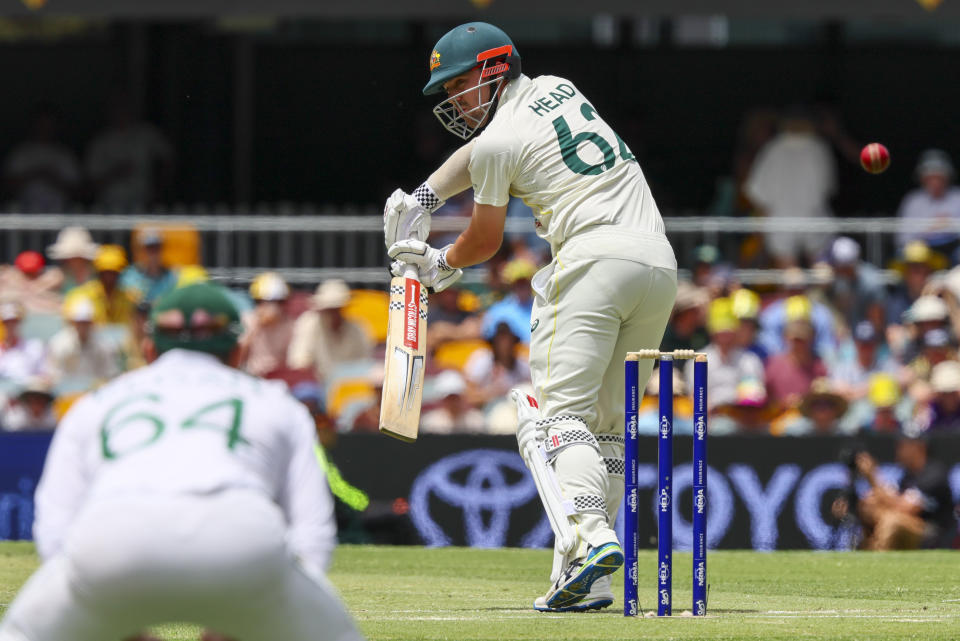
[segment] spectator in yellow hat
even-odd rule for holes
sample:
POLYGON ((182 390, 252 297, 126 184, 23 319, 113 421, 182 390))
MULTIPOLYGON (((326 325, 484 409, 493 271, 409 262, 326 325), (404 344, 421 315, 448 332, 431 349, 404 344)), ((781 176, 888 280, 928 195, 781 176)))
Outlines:
POLYGON ((741 288, 732 293, 730 297, 733 313, 739 322, 737 327, 736 336, 737 347, 756 355, 762 362, 766 361, 769 355, 766 349, 759 340, 759 317, 761 302, 759 295, 755 292, 745 288, 741 288))
POLYGON ((287 353, 292 336, 294 321, 287 309, 287 303, 290 293, 289 286, 277 272, 265 272, 258 275, 250 285, 250 295, 254 302, 254 308, 242 316, 245 330, 239 341, 240 349, 240 362, 244 370, 253 375, 263 377, 269 377, 285 367, 287 353))
POLYGON ((783 339, 784 326, 789 322, 804 315, 814 329, 814 346, 817 354, 822 358, 830 358, 836 349, 837 341, 834 314, 827 305, 808 296, 808 288, 812 283, 808 282, 806 274, 798 268, 784 270, 781 298, 766 306, 760 314, 759 319, 761 330, 760 340, 770 355, 781 353, 788 347, 783 339), (806 299, 805 304, 800 299, 806 299))
POLYGON ((82 296, 91 301, 94 307, 94 324, 128 324, 133 316, 133 301, 126 291, 119 286, 120 273, 129 265, 123 248, 117 245, 103 245, 98 250, 93 262, 94 267, 97 271, 97 278, 73 290, 66 298, 65 305, 71 304, 74 297, 82 296))
MULTIPOLYGON (((861 403, 865 406, 865 419, 861 425, 861 431, 879 434, 900 434, 903 419, 909 417, 910 407, 909 399, 906 403, 899 384, 894 376, 886 373, 878 373, 870 377, 867 396, 861 403)), ((858 409, 851 407, 851 415, 858 409)))
MULTIPOLYGON (((740 348, 737 344, 737 331, 740 322, 734 313, 732 299, 727 297, 714 299, 709 305, 707 317, 707 329, 711 341, 702 351, 707 354, 710 370, 707 389, 708 409, 711 410, 717 406, 734 402, 737 395, 737 387, 741 381, 748 379, 762 379, 764 374, 764 365, 756 355, 740 348)), ((688 388, 693 389, 693 368, 691 360, 685 368, 685 376, 688 388)))
POLYGON ((504 265, 501 271, 501 278, 509 288, 509 292, 505 298, 491 306, 484 315, 483 324, 483 335, 487 340, 492 339, 499 323, 506 323, 512 332, 525 344, 529 344, 532 330, 530 324, 533 301, 531 286, 531 280, 538 269, 533 262, 524 258, 515 258, 504 265))

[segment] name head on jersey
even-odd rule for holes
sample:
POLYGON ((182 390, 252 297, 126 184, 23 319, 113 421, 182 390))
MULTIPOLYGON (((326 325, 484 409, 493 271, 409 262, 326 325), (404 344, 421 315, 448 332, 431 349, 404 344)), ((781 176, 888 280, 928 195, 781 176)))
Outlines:
POLYGON ((442 36, 433 49, 428 62, 430 78, 423 90, 424 95, 435 94, 449 88, 449 84, 460 76, 472 74, 469 86, 457 87, 456 91, 448 91, 449 97, 434 108, 434 113, 447 130, 464 139, 468 139, 486 122, 491 114, 500 90, 504 83, 520 76, 520 57, 511 39, 499 28, 484 22, 472 22, 458 26, 442 36))
POLYGON ((200 282, 176 289, 161 297, 156 303, 152 311, 149 329, 158 353, 162 353, 172 349, 179 348, 225 356, 235 347, 242 331, 242 327, 238 312, 223 287, 208 282, 200 282))

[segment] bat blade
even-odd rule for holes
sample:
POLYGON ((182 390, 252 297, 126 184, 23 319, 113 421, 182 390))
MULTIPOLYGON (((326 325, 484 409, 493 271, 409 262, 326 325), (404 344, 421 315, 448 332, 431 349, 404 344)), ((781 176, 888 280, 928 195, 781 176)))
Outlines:
POLYGON ((418 433, 424 377, 427 305, 427 293, 417 278, 415 269, 410 269, 404 275, 391 279, 387 338, 385 360, 385 376, 382 393, 379 429, 382 433, 407 442, 415 442, 418 433))

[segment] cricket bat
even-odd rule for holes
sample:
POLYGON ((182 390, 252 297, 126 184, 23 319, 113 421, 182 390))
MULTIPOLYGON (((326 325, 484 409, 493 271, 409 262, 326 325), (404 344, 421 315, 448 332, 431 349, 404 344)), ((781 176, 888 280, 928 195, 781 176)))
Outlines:
MULTIPOLYGON (((391 279, 387 337, 379 429, 382 433, 407 442, 414 442, 418 435, 425 367, 425 348, 427 325, 427 291, 421 284, 415 267, 407 266, 402 276, 391 279)), ((452 154, 426 181, 437 196, 443 201, 463 191, 472 185, 468 167, 471 151, 475 141, 471 140, 452 154)))
POLYGON ((427 319, 427 291, 421 284, 415 267, 407 266, 402 276, 392 278, 390 288, 388 327, 379 430, 386 435, 408 442, 415 441, 418 434, 424 378, 427 319))

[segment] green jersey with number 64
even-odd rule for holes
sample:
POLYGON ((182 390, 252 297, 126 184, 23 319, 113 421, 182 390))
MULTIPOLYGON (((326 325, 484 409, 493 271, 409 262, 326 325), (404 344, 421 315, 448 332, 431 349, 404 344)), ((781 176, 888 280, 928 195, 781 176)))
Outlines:
POLYGON ((622 258, 675 270, 677 262, 664 232, 664 223, 640 167, 629 148, 571 81, 555 76, 528 77, 523 75, 506 85, 492 120, 476 139, 469 165, 476 203, 497 206, 506 205, 510 196, 520 197, 534 212, 538 234, 550 243, 554 256, 622 258))

